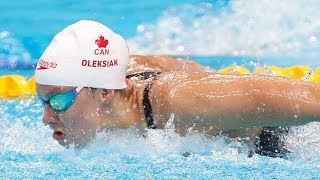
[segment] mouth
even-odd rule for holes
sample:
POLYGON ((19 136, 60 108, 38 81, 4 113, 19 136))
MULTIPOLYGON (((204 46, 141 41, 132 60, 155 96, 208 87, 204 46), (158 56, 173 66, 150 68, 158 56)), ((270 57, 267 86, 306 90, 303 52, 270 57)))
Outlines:
POLYGON ((64 140, 65 134, 61 131, 54 131, 53 134, 53 139, 57 140, 58 141, 62 140, 63 138, 64 140))

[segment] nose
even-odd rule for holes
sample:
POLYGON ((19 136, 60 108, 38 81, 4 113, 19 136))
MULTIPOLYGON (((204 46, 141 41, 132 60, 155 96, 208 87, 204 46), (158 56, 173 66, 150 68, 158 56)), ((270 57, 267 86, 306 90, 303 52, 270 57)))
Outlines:
POLYGON ((45 125, 58 123, 59 120, 57 114, 50 106, 51 105, 46 104, 45 107, 42 120, 45 125))

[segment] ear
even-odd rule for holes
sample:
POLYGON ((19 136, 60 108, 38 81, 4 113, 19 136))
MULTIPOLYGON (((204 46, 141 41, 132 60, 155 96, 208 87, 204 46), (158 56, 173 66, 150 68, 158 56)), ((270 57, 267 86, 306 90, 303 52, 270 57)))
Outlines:
POLYGON ((126 93, 131 93, 131 92, 133 88, 133 83, 131 79, 125 79, 126 84, 127 86, 125 90, 126 93))
POLYGON ((108 103, 110 103, 115 95, 115 90, 108 90, 104 89, 102 92, 102 96, 104 100, 108 103))

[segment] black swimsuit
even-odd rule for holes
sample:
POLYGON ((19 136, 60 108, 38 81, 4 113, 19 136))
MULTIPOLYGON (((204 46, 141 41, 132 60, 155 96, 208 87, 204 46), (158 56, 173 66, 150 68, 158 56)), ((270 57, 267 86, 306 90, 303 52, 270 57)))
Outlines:
POLYGON ((291 152, 284 148, 284 137, 289 131, 289 127, 264 127, 256 143, 256 153, 266 156, 275 157, 288 158, 287 154, 291 152))
POLYGON ((144 72, 127 75, 126 78, 130 78, 135 77, 141 80, 144 80, 152 78, 152 80, 148 82, 144 90, 143 97, 143 102, 144 112, 147 123, 147 127, 150 129, 156 129, 157 127, 153 117, 152 109, 149 98, 149 91, 157 75, 161 74, 161 72, 155 72, 152 71, 148 72, 144 72))

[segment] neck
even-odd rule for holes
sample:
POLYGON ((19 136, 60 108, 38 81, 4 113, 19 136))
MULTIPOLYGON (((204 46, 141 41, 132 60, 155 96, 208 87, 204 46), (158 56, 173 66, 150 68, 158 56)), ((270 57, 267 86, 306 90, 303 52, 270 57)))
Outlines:
POLYGON ((144 109, 142 101, 143 93, 145 86, 146 85, 138 83, 139 84, 133 84, 125 90, 117 90, 112 100, 104 112, 104 115, 103 115, 108 122, 104 122, 103 126, 109 129, 120 129, 118 128, 124 129, 129 127, 134 126, 140 129, 144 129, 146 126, 146 121, 144 113, 144 109))

